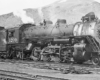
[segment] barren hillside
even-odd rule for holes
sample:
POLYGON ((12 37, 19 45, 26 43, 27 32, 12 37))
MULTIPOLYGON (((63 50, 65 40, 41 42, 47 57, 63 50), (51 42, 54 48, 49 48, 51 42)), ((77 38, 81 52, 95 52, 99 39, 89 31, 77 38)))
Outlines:
POLYGON ((87 13, 92 11, 96 13, 95 14, 99 17, 100 17, 100 3, 96 2, 92 0, 62 0, 64 1, 59 0, 59 2, 53 4, 47 7, 43 8, 43 11, 45 15, 44 14, 45 18, 48 18, 54 22, 57 22, 55 21, 59 18, 62 19, 66 19, 68 23, 68 24, 73 23, 74 23, 80 20, 83 15, 87 14, 87 13))
MULTIPOLYGON (((50 5, 46 6, 39 10, 38 9, 34 9, 30 8, 31 9, 27 9, 23 10, 26 11, 26 15, 34 20, 35 23, 38 23, 42 21, 42 19, 51 20, 55 23, 57 19, 66 19, 68 24, 71 24, 76 22, 80 20, 82 16, 89 12, 94 11, 92 12, 96 12, 95 13, 100 19, 100 3, 97 2, 92 0, 60 0, 50 5)), ((12 13, 8 13, 10 14, 1 15, 0 18, 0 26, 3 26, 7 28, 9 27, 13 27, 19 25, 17 24, 22 24, 23 22, 21 18, 21 17, 16 16, 12 13)))

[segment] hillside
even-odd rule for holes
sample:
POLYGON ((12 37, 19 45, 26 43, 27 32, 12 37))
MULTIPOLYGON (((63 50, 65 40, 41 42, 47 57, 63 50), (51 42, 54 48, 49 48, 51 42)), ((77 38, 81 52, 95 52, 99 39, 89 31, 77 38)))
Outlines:
MULTIPOLYGON (((26 17, 27 15, 29 19, 30 18, 34 20, 34 23, 38 23, 37 24, 41 22, 43 20, 41 19, 51 20, 55 23, 57 19, 66 19, 68 24, 71 24, 76 22, 80 20, 83 15, 87 14, 87 13, 92 11, 96 13, 95 14, 100 18, 100 3, 97 2, 93 0, 58 0, 58 1, 54 3, 44 7, 41 9, 35 9, 29 8, 24 10, 26 13, 26 17)), ((24 23, 24 20, 23 22, 22 17, 18 16, 17 16, 13 13, 8 13, 10 14, 1 15, 0 18, 0 26, 3 26, 7 28, 10 27, 14 27, 20 24, 24 23)), ((24 18, 25 20, 28 18, 24 18)), ((28 23, 28 20, 27 21, 28 23)))

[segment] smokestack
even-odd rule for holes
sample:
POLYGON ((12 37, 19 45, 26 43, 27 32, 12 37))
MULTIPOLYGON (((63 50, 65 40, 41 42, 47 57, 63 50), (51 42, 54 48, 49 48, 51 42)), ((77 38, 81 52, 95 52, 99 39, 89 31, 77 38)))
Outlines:
POLYGON ((29 17, 26 13, 26 11, 22 10, 17 10, 19 11, 14 11, 13 14, 18 17, 21 18, 22 22, 25 23, 34 23, 34 22, 33 18, 29 17))

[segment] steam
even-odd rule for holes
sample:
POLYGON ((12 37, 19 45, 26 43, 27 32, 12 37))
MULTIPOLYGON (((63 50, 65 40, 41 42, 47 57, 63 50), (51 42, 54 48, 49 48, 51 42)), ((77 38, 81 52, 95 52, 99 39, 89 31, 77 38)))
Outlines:
POLYGON ((42 7, 40 7, 39 9, 38 7, 38 12, 41 18, 41 20, 42 22, 44 18, 42 10, 42 7))
POLYGON ((62 0, 58 3, 66 2, 68 0, 62 0))
POLYGON ((27 16, 26 11, 22 10, 17 10, 19 11, 14 11, 13 14, 18 17, 20 17, 23 23, 34 23, 34 21, 31 17, 27 16))

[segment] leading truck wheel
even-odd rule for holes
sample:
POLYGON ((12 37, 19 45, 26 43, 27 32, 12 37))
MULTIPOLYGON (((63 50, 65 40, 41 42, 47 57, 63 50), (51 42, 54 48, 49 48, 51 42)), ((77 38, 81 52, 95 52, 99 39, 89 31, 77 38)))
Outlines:
POLYGON ((98 56, 94 56, 92 59, 92 64, 95 65, 100 65, 100 57, 98 56))

